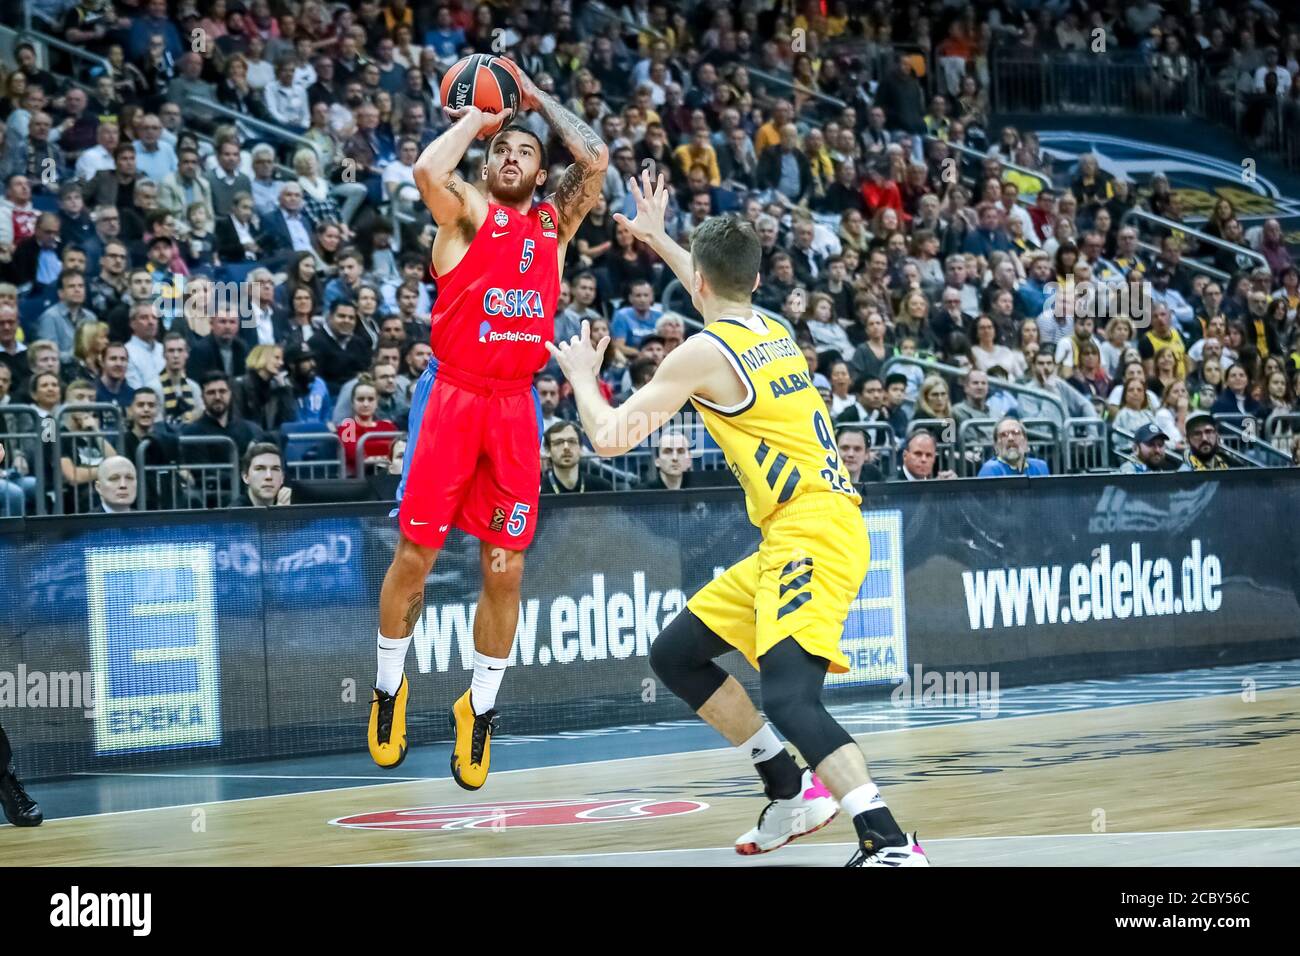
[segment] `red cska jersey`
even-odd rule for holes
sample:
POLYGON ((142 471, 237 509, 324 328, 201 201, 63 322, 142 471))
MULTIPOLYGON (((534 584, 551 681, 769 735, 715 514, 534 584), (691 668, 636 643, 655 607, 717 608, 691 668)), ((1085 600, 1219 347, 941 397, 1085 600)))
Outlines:
POLYGON ((530 380, 550 359, 544 343, 553 339, 555 310, 560 290, 556 209, 549 203, 536 204, 526 213, 490 202, 487 216, 459 264, 437 278, 437 297, 431 313, 431 347, 438 362, 489 379, 501 381, 530 380))

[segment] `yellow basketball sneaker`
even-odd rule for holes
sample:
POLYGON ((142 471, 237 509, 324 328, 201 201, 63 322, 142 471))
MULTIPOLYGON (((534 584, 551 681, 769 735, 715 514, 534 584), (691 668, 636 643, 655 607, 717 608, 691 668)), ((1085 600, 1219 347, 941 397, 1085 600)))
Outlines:
POLYGON ((491 734, 496 731, 496 712, 495 708, 478 715, 473 712, 471 701, 471 691, 467 690, 454 704, 451 711, 451 722, 454 735, 454 746, 450 761, 452 776, 457 784, 467 790, 477 790, 483 785, 489 772, 491 734))
POLYGON ((406 710, 409 689, 407 680, 404 674, 396 694, 390 695, 377 689, 373 690, 369 720, 368 735, 369 753, 380 768, 394 769, 403 762, 407 754, 406 710))

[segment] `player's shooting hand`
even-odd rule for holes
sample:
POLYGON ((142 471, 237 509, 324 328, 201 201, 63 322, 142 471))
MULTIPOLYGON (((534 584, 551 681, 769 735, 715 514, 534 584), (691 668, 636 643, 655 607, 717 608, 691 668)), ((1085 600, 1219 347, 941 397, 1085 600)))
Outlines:
POLYGON ((539 108, 540 104, 541 91, 519 64, 508 58, 503 56, 498 58, 512 73, 515 77, 520 93, 519 111, 535 110, 539 108))
POLYGON ((563 374, 570 382, 583 378, 594 379, 598 376, 605 352, 610 342, 609 335, 604 336, 601 341, 593 346, 591 339, 589 321, 583 320, 579 335, 573 337, 567 341, 556 343, 547 342, 546 346, 559 365, 563 374))
POLYGON ((447 116, 454 124, 466 117, 471 117, 471 123, 477 126, 476 139, 490 138, 503 126, 508 118, 508 114, 502 113, 487 113, 475 106, 471 105, 459 109, 443 108, 447 116))
POLYGON ((636 217, 630 220, 620 212, 614 214, 615 221, 626 226, 635 238, 648 243, 654 239, 665 235, 664 219, 669 197, 668 190, 664 183, 662 174, 658 175, 657 182, 651 184, 649 168, 643 168, 641 176, 644 190, 634 177, 629 180, 629 189, 634 198, 637 212, 636 217))

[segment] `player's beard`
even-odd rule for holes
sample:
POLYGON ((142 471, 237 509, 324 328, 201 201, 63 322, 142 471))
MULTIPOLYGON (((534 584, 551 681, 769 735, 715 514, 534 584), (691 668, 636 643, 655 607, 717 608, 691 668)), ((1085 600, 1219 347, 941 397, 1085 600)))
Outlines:
POLYGON ((503 181, 502 171, 498 171, 489 174, 488 183, 488 192, 495 199, 504 204, 518 204, 531 198, 535 190, 535 178, 530 178, 525 175, 522 170, 518 170, 517 174, 507 181, 503 181))

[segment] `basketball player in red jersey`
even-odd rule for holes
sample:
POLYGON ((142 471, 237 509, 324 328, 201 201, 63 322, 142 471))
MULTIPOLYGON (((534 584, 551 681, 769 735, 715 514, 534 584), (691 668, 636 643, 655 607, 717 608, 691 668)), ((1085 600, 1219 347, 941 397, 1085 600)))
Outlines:
POLYGON ((533 84, 523 71, 507 61, 520 87, 520 110, 538 110, 574 159, 546 201, 533 205, 534 192, 547 181, 545 145, 524 126, 505 125, 507 114, 488 114, 473 106, 447 111, 454 124, 426 148, 414 167, 415 182, 438 227, 432 249, 432 269, 438 283, 430 336, 434 355, 411 397, 410 440, 398 493, 400 532, 396 552, 381 589, 377 673, 367 734, 372 758, 380 767, 397 767, 407 751, 405 717, 408 689, 403 666, 414 628, 424 608, 424 585, 451 526, 479 538, 483 586, 473 624, 475 650, 472 686, 451 708, 456 741, 450 764, 455 781, 468 790, 481 788, 488 774, 496 697, 516 631, 525 551, 535 532, 540 484, 541 409, 532 378, 547 362, 566 247, 603 187, 609 151, 590 127, 533 84), (486 196, 455 173, 473 140, 489 138, 483 176, 486 196))

